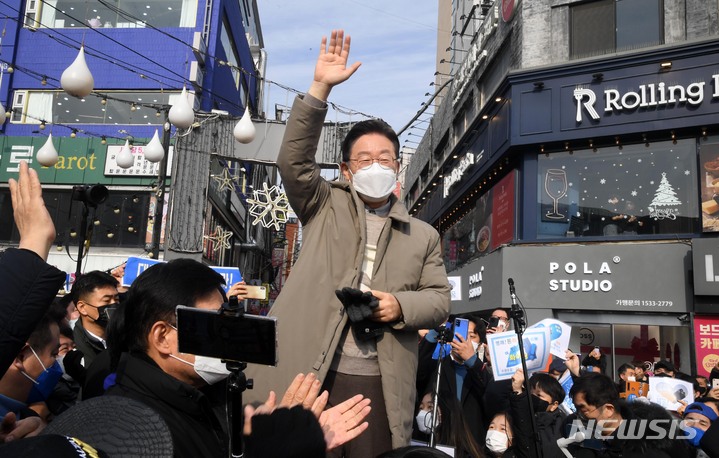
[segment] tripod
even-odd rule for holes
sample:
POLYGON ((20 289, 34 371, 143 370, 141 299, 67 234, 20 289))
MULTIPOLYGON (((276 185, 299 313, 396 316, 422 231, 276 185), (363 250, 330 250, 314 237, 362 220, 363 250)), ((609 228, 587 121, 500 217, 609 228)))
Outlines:
POLYGON ((509 277, 508 281, 512 303, 510 314, 510 318, 512 318, 516 334, 518 339, 518 343, 522 368, 524 375, 523 387, 526 394, 531 419, 531 423, 534 441, 535 453, 537 458, 543 458, 541 443, 537 429, 534 407, 532 402, 531 393, 529 386, 529 379, 526 361, 526 356, 524 351, 523 334, 525 329, 526 323, 524 319, 524 313, 520 308, 518 304, 513 279, 509 277))
MULTIPOLYGON (((236 361, 225 361, 227 369, 231 372, 227 380, 228 427, 229 436, 230 440, 229 445, 229 453, 230 458, 243 457, 243 428, 244 424, 242 394, 247 389, 253 389, 253 380, 247 378, 243 371, 247 367, 247 363, 236 361)), ((230 296, 228 304, 223 304, 222 313, 238 316, 242 316, 244 312, 243 308, 239 306, 237 296, 230 296)))
POLYGON ((446 356, 444 352, 446 345, 453 340, 452 328, 446 324, 444 324, 439 329, 437 340, 437 345, 439 345, 439 354, 437 360, 437 364, 435 384, 433 394, 432 423, 430 431, 430 436, 429 447, 434 448, 436 447, 436 432, 438 416, 439 393, 440 385, 442 360, 446 356))

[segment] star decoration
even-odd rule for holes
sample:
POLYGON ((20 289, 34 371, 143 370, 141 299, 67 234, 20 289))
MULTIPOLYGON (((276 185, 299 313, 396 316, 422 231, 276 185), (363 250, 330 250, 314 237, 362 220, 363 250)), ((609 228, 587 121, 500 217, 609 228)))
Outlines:
POLYGON ((225 231, 222 227, 218 225, 215 230, 214 234, 209 236, 204 236, 202 237, 208 240, 214 242, 213 250, 218 251, 221 249, 231 249, 231 239, 233 236, 233 231, 225 231))
POLYGON ((234 184, 239 178, 234 176, 230 175, 228 168, 223 168, 221 175, 213 175, 212 178, 214 180, 218 183, 219 189, 220 192, 226 189, 229 190, 234 190, 234 184))
POLYGON ((600 178, 600 184, 606 184, 606 180, 602 178, 601 180, 600 178))
POLYGON ((247 201, 251 206, 249 210, 250 214, 256 218, 252 222, 253 226, 261 223, 263 227, 268 228, 273 225, 276 231, 280 231, 280 224, 286 223, 288 218, 289 205, 285 193, 280 192, 278 186, 274 185, 268 189, 267 183, 263 182, 263 189, 253 191, 253 198, 248 198, 247 201))

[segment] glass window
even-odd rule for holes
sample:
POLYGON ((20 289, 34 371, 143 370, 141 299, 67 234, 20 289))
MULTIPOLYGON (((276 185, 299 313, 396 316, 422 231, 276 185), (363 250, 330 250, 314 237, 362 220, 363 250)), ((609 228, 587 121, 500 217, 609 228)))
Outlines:
MULTIPOLYGON (((89 236, 90 246, 125 247, 142 248, 149 240, 150 234, 146 233, 148 218, 150 194, 146 192, 119 191, 111 190, 108 199, 94 209, 90 209, 88 223, 92 232, 89 236)), ((74 258, 77 254, 78 238, 82 216, 83 203, 71 199, 72 191, 68 189, 43 189, 43 198, 54 223, 57 234, 55 244, 64 246, 74 258)), ((13 221, 9 189, 0 190, 0 220, 5 221, 13 221)), ((1 224, 0 229, 0 243, 19 243, 19 234, 15 224, 1 224)))
POLYGON ((663 44, 663 21, 662 2, 658 0, 616 0, 616 50, 625 50, 663 44))
MULTIPOLYGON (((233 40, 230 38, 227 18, 223 16, 223 19, 220 31, 220 35, 221 47, 224 53, 225 54, 218 54, 218 58, 223 59, 233 67, 239 68, 240 66, 238 54, 233 40)), ((231 69, 235 83, 235 88, 239 90, 240 80, 240 72, 237 70, 231 69)))
MULTIPOLYGON (((89 26, 95 28, 140 28, 145 27, 146 23, 158 28, 167 27, 194 27, 197 14, 197 0, 113 0, 106 2, 88 2, 84 0, 44 0, 37 5, 42 8, 40 16, 40 23, 35 26, 53 28, 83 28, 89 26)), ((29 19, 31 13, 29 1, 26 13, 29 19)))
MULTIPOLYGON (((481 256, 486 255, 514 239, 516 196, 515 192, 516 174, 513 170, 486 191, 477 197, 473 204, 459 220, 442 234, 445 266, 449 272, 481 256)), ((482 190, 482 185, 477 181, 477 191, 482 190)))
POLYGON ((113 124, 117 125, 150 124, 161 124, 164 118, 157 115, 158 110, 140 105, 171 105, 180 93, 147 91, 139 92, 104 92, 109 97, 103 102, 102 96, 92 95, 80 99, 70 96, 60 91, 33 91, 21 92, 17 91, 13 105, 14 111, 10 122, 17 123, 38 124, 42 121, 64 124, 113 124))
POLYGON ((662 44, 664 40, 663 0, 601 0, 574 5, 570 7, 570 58, 579 58, 595 56, 624 50, 628 50, 662 44))
POLYGON ((539 156, 538 197, 538 238, 588 236, 634 236, 698 232, 699 224, 697 192, 696 144, 693 139, 676 142, 664 142, 624 146, 621 150, 616 147, 549 154, 539 156))

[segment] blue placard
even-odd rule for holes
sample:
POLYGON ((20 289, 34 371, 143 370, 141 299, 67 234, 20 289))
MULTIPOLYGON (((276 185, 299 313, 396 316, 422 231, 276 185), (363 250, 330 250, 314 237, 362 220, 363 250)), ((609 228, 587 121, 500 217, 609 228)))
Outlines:
MULTIPOLYGON (((124 275, 122 279, 122 285, 129 287, 136 278, 149 267, 156 264, 165 262, 147 258, 129 257, 125 266, 124 275)), ((225 280, 224 292, 227 292, 232 285, 243 280, 239 268, 235 267, 215 266, 210 266, 213 270, 222 275, 225 280)))
POLYGON ((212 269, 221 275, 222 275, 225 280, 224 292, 227 292, 232 285, 238 282, 242 281, 242 276, 240 272, 239 268, 235 267, 215 266, 211 266, 212 269))
POLYGON ((153 265, 164 262, 152 259, 135 257, 129 257, 126 263, 124 273, 122 280, 122 286, 130 286, 137 277, 148 268, 153 265))

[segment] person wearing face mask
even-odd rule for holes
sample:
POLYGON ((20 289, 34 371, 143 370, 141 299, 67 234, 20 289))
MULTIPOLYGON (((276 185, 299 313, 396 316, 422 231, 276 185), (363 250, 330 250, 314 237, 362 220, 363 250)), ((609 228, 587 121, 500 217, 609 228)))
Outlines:
POLYGON ((71 295, 80 315, 80 319, 75 325, 73 330, 76 349, 64 357, 65 371, 81 384, 85 382, 86 371, 98 355, 107 348, 106 330, 112 311, 117 307, 119 300, 119 294, 117 288, 117 280, 105 272, 97 271, 92 271, 84 274, 77 279, 73 285, 71 295))
MULTIPOLYGON (((437 413, 438 418, 435 427, 435 442, 440 449, 453 452, 453 456, 457 458, 475 458, 482 455, 481 448, 475 441, 472 432, 454 398, 447 399, 439 398, 437 413), (442 411, 449 413, 443 416, 442 411)), ((422 397, 415 419, 415 430, 412 437, 418 443, 429 444, 433 421, 433 390, 429 389, 422 397)))
MULTIPOLYGON (((296 373, 312 371, 323 380, 332 404, 358 392, 372 399, 369 428, 364 434, 335 453, 347 456, 376 456, 390 449, 409 445, 416 397, 415 381, 417 361, 416 330, 437 327, 449 314, 449 286, 443 261, 439 235, 433 227, 411 216, 393 192, 397 189, 399 141, 391 127, 381 120, 360 121, 351 128, 342 142, 341 180, 329 182, 323 178, 316 156, 326 114, 328 97, 333 87, 348 80, 361 63, 347 65, 351 39, 341 29, 322 39, 312 83, 307 93, 295 99, 277 162, 288 200, 303 225, 303 250, 270 313, 299 332, 279 332, 278 367, 248 367, 247 375, 265 381, 276 391, 287 385, 296 373), (365 302, 361 315, 368 325, 357 327, 351 325, 358 315, 335 293, 345 288, 368 292, 376 299, 371 310, 365 302)), ((246 400, 258 400, 259 393, 247 393, 246 400)))
MULTIPOLYGON (((587 430, 585 441, 568 445, 568 451, 577 458, 594 457, 614 457, 635 458, 646 457, 659 458, 682 457, 694 457, 695 451, 687 439, 678 437, 684 435, 684 429, 673 423, 678 421, 673 415, 659 405, 651 403, 635 402, 628 403, 620 399, 614 383, 609 377, 598 373, 587 373, 575 379, 570 392, 577 413, 566 416, 564 432, 565 436, 573 433, 573 422, 581 422, 587 430), (626 434, 628 426, 634 424, 633 434, 626 434), (641 427, 642 421, 646 427, 641 427), (646 422, 654 420, 651 424, 646 422)), ((573 364, 570 370, 574 371, 573 364)))
POLYGON ((199 308, 217 310, 225 301, 222 276, 203 264, 187 259, 177 259, 167 263, 157 264, 144 271, 133 283, 110 328, 109 343, 111 359, 116 366, 110 369, 114 374, 112 384, 104 394, 128 397, 142 402, 157 411, 166 422, 172 435, 176 457, 227 456, 227 438, 219 419, 213 411, 210 401, 201 389, 226 378, 228 373, 221 361, 214 361, 207 358, 179 352, 175 309, 178 304, 199 308))
MULTIPOLYGON (((536 373, 531 376, 528 382, 533 409, 535 413, 535 423, 538 435, 541 442, 542 456, 547 457, 559 457, 563 455, 556 442, 559 438, 563 437, 563 428, 566 415, 559 407, 565 396, 564 390, 557 380, 549 374, 536 373)), ((515 424, 514 433, 514 439, 517 456, 536 457, 536 450, 534 446, 534 432, 532 426, 532 420, 527 403, 527 393, 524 389, 524 382, 525 378, 522 369, 518 369, 512 377, 512 394, 510 398, 510 412, 515 424)))
MULTIPOLYGON (((468 322, 467 340, 458 335, 449 344, 451 349, 450 353, 442 358, 441 362, 439 388, 439 400, 445 403, 444 414, 447 418, 455 418, 455 413, 462 418, 462 423, 466 423, 472 441, 478 444, 484 444, 484 433, 486 429, 484 405, 482 401, 487 384, 491 379, 490 369, 478 355, 478 349, 483 345, 484 325, 478 317, 471 315, 466 317, 468 322)), ((428 344, 420 346, 420 366, 417 373, 428 374, 425 378, 427 387, 434 388, 436 381, 437 360, 432 359, 430 351, 436 346, 437 331, 432 330, 424 337, 428 344)))
POLYGON ((513 458, 517 457, 514 445, 514 431, 513 420, 510 414, 506 412, 495 414, 491 421, 488 430, 486 431, 485 450, 488 455, 494 457, 509 458, 513 458))
POLYGON ((21 420, 39 415, 30 408, 31 404, 44 402, 49 396, 62 374, 62 370, 56 360, 59 344, 59 327, 57 318, 51 313, 47 313, 40 321, 22 349, 17 355, 11 366, 0 380, 0 419, 9 414, 14 415, 15 419, 21 420))

